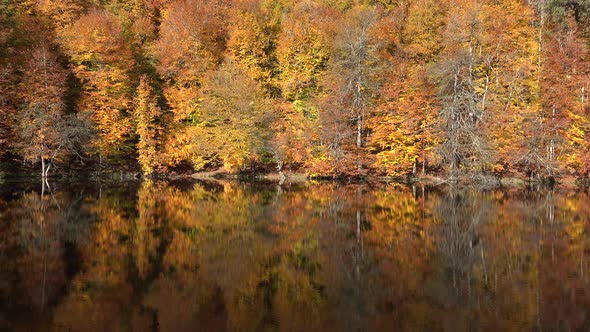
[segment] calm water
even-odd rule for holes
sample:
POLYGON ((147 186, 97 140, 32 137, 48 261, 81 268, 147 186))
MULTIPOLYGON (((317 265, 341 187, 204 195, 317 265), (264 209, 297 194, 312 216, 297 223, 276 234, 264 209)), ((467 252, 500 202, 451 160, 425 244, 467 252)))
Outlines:
POLYGON ((588 193, 527 189, 504 191, 456 190, 386 185, 341 185, 333 183, 288 185, 239 183, 159 182, 132 182, 123 186, 54 184, 42 194, 40 186, 3 184, 0 199, 0 331, 450 331, 588 331, 590 327, 590 199, 588 193))

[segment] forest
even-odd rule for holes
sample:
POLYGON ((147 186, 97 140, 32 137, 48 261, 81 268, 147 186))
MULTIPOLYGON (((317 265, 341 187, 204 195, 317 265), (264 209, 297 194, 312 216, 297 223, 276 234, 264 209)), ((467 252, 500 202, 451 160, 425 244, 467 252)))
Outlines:
POLYGON ((588 178, 590 169, 590 0, 37 0, 0 0, 0 156, 5 174, 27 168, 44 177, 76 171, 130 169, 152 176, 222 169, 231 173, 298 172, 314 178, 435 176, 476 180, 488 177, 517 177, 533 179, 588 178))

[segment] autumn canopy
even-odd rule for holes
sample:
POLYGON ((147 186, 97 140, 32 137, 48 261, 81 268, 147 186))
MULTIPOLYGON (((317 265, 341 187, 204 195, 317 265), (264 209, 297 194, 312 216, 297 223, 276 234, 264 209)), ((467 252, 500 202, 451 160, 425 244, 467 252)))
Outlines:
POLYGON ((86 169, 127 167, 151 174, 223 168, 230 172, 290 171, 328 177, 380 175, 397 176, 443 175, 448 177, 519 176, 539 178, 588 177, 590 169, 590 2, 586 0, 302 0, 10 0, 0 2, 0 158, 5 162, 26 161, 45 176, 70 168, 86 169))

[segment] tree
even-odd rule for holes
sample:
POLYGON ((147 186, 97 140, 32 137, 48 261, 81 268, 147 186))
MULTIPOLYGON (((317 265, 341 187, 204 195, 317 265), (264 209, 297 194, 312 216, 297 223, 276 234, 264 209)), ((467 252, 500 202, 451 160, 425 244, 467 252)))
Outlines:
POLYGON ((136 124, 136 133, 139 137, 139 142, 137 143, 138 161, 141 166, 143 173, 149 175, 159 168, 160 162, 159 153, 162 135, 162 128, 160 124, 160 118, 163 113, 158 104, 149 80, 146 76, 142 76, 137 91, 135 99, 134 119, 136 124))
POLYGON ((478 174, 484 172, 492 160, 492 154, 485 130, 485 107, 482 101, 483 96, 478 90, 481 77, 479 73, 482 57, 478 51, 481 41, 482 24, 480 15, 481 11, 481 4, 477 1, 468 1, 458 0, 451 2, 449 22, 445 36, 445 50, 442 56, 444 60, 438 63, 436 75, 438 82, 439 92, 443 105, 439 115, 442 142, 439 148, 441 155, 448 166, 450 177, 454 178, 461 174, 478 174))
POLYGON ((292 158, 292 161, 299 160, 307 167, 324 169, 316 166, 324 162, 320 129, 319 109, 317 99, 321 91, 320 80, 326 69, 329 57, 332 51, 332 42, 335 32, 335 24, 340 14, 335 8, 324 1, 307 0, 299 2, 285 2, 283 17, 277 39, 276 55, 278 64, 278 85, 281 90, 283 100, 279 101, 280 111, 277 135, 277 142, 286 142, 286 146, 280 148, 275 145, 274 151, 281 162, 292 158))
POLYGON ((532 127, 539 109, 539 82, 540 74, 537 63, 539 54, 536 28, 530 23, 535 21, 534 11, 520 1, 504 0, 486 3, 482 8, 481 18, 483 29, 481 36, 481 44, 482 56, 480 68, 480 82, 477 88, 481 98, 481 103, 488 120, 486 124, 490 142, 494 149, 496 160, 492 163, 491 169, 496 172, 520 171, 528 169, 526 157, 533 147, 530 140, 533 136, 532 127))
MULTIPOLYGON (((553 32, 545 45, 543 57, 543 73, 544 79, 541 84, 541 102, 545 127, 545 159, 555 164, 559 159, 574 170, 581 170, 587 162, 584 158, 582 151, 587 150, 586 138, 588 133, 583 129, 589 125, 579 116, 584 116, 581 93, 587 85, 588 79, 588 63, 584 61, 588 55, 587 47, 580 37, 575 21, 570 18, 553 28, 553 32)), ((557 169, 547 169, 547 176, 554 176, 557 169)))
POLYGON ((165 131, 174 134, 166 137, 162 152, 165 166, 173 167, 188 161, 194 162, 195 148, 192 144, 198 121, 201 90, 206 73, 216 70, 225 56, 227 36, 227 26, 224 21, 226 7, 222 1, 214 0, 184 0, 174 2, 164 8, 161 12, 158 39, 153 42, 151 55, 154 57, 157 74, 161 78, 163 95, 165 99, 172 116, 165 126, 165 131))
POLYGON ((270 135, 268 128, 272 120, 272 104, 260 89, 256 81, 249 77, 245 70, 232 62, 228 62, 222 65, 219 70, 211 73, 205 78, 202 93, 203 97, 199 125, 194 131, 192 145, 195 149, 193 159, 196 169, 208 164, 216 164, 215 160, 220 160, 228 171, 244 170, 251 163, 255 161, 261 162, 265 152, 270 151, 267 140, 270 135))
POLYGON ((575 19, 575 21, 583 26, 587 26, 590 21, 590 1, 586 0, 539 0, 544 5, 544 9, 554 18, 561 20, 571 18, 575 19))
MULTIPOLYGON (((14 94, 15 83, 13 82, 15 78, 13 59, 17 59, 21 57, 15 57, 9 45, 11 39, 14 32, 14 25, 6 13, 0 13, 0 68, 2 68, 0 71, 0 159, 8 151, 12 140, 11 136, 12 126, 11 120, 15 112, 15 106, 10 97, 14 94)), ((0 7, 3 11, 6 8, 0 7)))
POLYGON ((61 40, 73 66, 76 75, 83 85, 78 106, 81 112, 87 113, 94 123, 97 136, 92 143, 94 150, 98 152, 100 162, 105 158, 115 159, 120 158, 130 151, 133 147, 131 140, 132 128, 130 114, 133 107, 132 99, 133 95, 132 82, 129 73, 135 63, 130 47, 125 41, 121 24, 110 14, 103 10, 94 9, 87 14, 82 16, 61 34, 61 40))
POLYGON ((230 17, 232 21, 229 40, 228 41, 228 52, 236 62, 243 64, 248 70, 250 76, 261 83, 264 88, 271 94, 276 95, 279 93, 277 85, 278 66, 276 52, 277 41, 280 28, 280 12, 273 5, 275 1, 265 2, 255 0, 236 4, 236 8, 230 17))
POLYGON ((424 176, 427 168, 435 165, 434 161, 438 159, 434 149, 439 142, 436 121, 440 104, 437 98, 436 89, 433 83, 428 80, 428 75, 425 66, 415 66, 398 64, 399 70, 398 75, 392 75, 381 93, 384 98, 382 102, 373 113, 369 121, 371 132, 368 151, 376 156, 375 168, 389 175, 398 176, 410 174, 417 175, 419 163, 424 176))
POLYGON ((36 2, 36 7, 39 12, 42 13, 51 19, 51 24, 58 32, 62 32, 73 23, 88 10, 91 5, 89 1, 81 0, 44 0, 36 2))
POLYGON ((163 170, 185 171, 224 164, 231 170, 245 170, 254 164, 267 167, 275 161, 279 170, 298 168, 313 176, 361 176, 372 174, 399 176, 430 172, 446 172, 450 178, 482 179, 481 175, 525 175, 550 178, 563 174, 581 176, 590 174, 589 58, 590 4, 587 0, 190 0, 0 0, 0 156, 25 155, 43 164, 87 151, 100 163, 133 163, 136 155, 145 174, 163 170), (54 77, 35 81, 30 74, 39 72, 39 55, 29 56, 45 41, 54 77), (17 149, 24 136, 42 150, 17 149), (57 92, 41 95, 43 81, 57 92), (251 114, 250 120, 236 114, 251 114))
POLYGON ((318 140, 316 136, 317 130, 310 125, 310 121, 304 114, 294 107, 292 103, 285 102, 275 105, 276 118, 272 125, 273 136, 271 140, 271 147, 277 166, 277 171, 282 172, 287 164, 289 169, 301 167, 311 160, 311 151, 310 147, 314 147, 314 142, 318 140))
POLYGON ((435 166, 438 159, 434 149, 439 143, 437 128, 437 113, 440 108, 436 88, 428 74, 428 69, 435 63, 443 49, 443 34, 446 17, 447 4, 443 2, 428 1, 427 3, 419 2, 411 2, 401 5, 398 11, 403 13, 397 26, 392 26, 392 22, 381 20, 381 35, 388 37, 386 58, 391 69, 384 73, 387 77, 380 92, 378 103, 371 115, 368 122, 370 132, 368 149, 376 158, 375 167, 378 172, 384 172, 389 175, 396 176, 411 174, 416 175, 420 163, 422 174, 426 173, 428 164, 429 168, 435 166))
POLYGON ((215 69, 223 60, 227 36, 225 24, 223 23, 221 2, 216 0, 183 0, 175 2, 168 7, 164 13, 160 27, 159 38, 154 45, 154 54, 157 60, 157 70, 166 83, 164 92, 174 114, 174 120, 178 122, 190 121, 197 111, 199 86, 201 86, 203 77, 207 71, 215 69))
POLYGON ((32 50, 30 59, 27 65, 26 77, 23 83, 25 87, 23 99, 27 101, 26 106, 17 113, 18 130, 17 135, 19 140, 15 145, 25 159, 34 162, 41 161, 41 174, 43 178, 47 177, 50 168, 55 159, 62 150, 65 142, 62 131, 65 124, 63 111, 64 106, 62 101, 64 89, 63 83, 67 74, 58 64, 55 55, 51 53, 45 41, 32 50))
POLYGON ((447 1, 440 1, 429 0, 425 1, 410 1, 406 10, 405 20, 399 29, 400 41, 402 47, 401 51, 410 61, 418 63, 431 63, 437 60, 437 56, 441 53, 444 47, 444 27, 448 9, 448 5, 447 1))
POLYGON ((31 50, 30 59, 27 64, 23 86, 22 97, 26 104, 16 114, 17 128, 16 132, 18 139, 13 145, 26 161, 41 162, 41 177, 46 178, 52 165, 60 158, 70 153, 78 153, 82 145, 90 135, 85 123, 77 118, 75 114, 66 115, 64 111, 65 106, 63 102, 65 86, 66 71, 60 67, 56 56, 49 48, 47 40, 43 40, 31 50))
POLYGON ((380 81, 380 73, 383 68, 381 60, 378 54, 378 47, 372 35, 372 30, 378 19, 378 14, 374 8, 359 6, 348 11, 339 25, 334 47, 334 54, 330 60, 323 86, 326 90, 323 100, 321 113, 323 138, 328 145, 328 154, 336 163, 340 163, 343 159, 355 159, 356 170, 335 168, 336 174, 343 172, 352 172, 361 173, 363 168, 363 150, 365 143, 363 136, 366 118, 375 97, 380 81), (353 138, 354 151, 350 151, 350 138, 353 138), (350 123, 354 123, 354 129, 350 131, 350 123), (350 153, 357 156, 351 158, 350 153))
POLYGON ((312 0, 306 0, 296 4, 282 22, 277 49, 277 56, 281 73, 280 78, 282 92, 285 99, 289 101, 303 101, 317 96, 319 76, 325 69, 331 50, 331 41, 334 29, 332 25, 336 15, 335 11, 312 0))

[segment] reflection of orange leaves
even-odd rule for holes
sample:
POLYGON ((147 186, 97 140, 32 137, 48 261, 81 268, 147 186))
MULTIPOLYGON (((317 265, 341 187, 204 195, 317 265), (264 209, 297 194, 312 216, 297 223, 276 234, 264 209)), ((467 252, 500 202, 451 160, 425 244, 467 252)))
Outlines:
POLYGON ((589 221, 588 193, 521 190, 487 191, 409 187, 404 185, 320 183, 292 184, 231 183, 225 187, 218 182, 179 184, 144 181, 135 199, 129 200, 127 191, 118 192, 103 190, 100 197, 82 201, 96 219, 86 226, 89 234, 75 241, 80 267, 70 284, 66 285, 62 227, 65 221, 54 200, 64 206, 65 197, 58 193, 53 197, 28 194, 10 203, 0 201, 3 212, 0 225, 0 247, 11 246, 15 238, 23 243, 7 268, 18 272, 23 294, 38 302, 40 277, 53 285, 45 290, 52 296, 67 288, 51 312, 54 323, 75 329, 93 331, 116 330, 122 326, 144 329, 156 313, 161 329, 189 330, 197 325, 215 330, 257 330, 271 314, 278 329, 316 331, 329 329, 346 330, 359 322, 368 327, 406 326, 433 329, 446 319, 465 324, 475 321, 495 329, 533 329, 539 323, 551 327, 557 321, 578 330, 583 324, 583 308, 588 307, 590 290, 586 281, 589 221), (371 310, 359 316, 358 303, 371 310), (443 246, 450 246, 450 256, 443 246))
POLYGON ((375 247, 376 252, 386 258, 381 267, 383 273, 393 278, 399 278, 403 275, 405 287, 409 290, 419 288, 430 271, 430 259, 435 247, 435 240, 430 234, 434 218, 431 213, 425 209, 424 203, 414 197, 410 192, 398 189, 374 192, 375 202, 372 207, 371 220, 371 232, 366 233, 366 240, 368 244, 375 247))
POLYGON ((163 259, 164 268, 168 271, 177 271, 177 277, 182 279, 187 282, 191 280, 193 274, 199 267, 199 257, 197 254, 198 244, 194 239, 199 237, 199 231, 189 232, 192 230, 190 229, 184 231, 174 230, 172 241, 163 259))
POLYGON ((130 308, 133 288, 128 284, 123 283, 115 286, 102 288, 90 298, 81 293, 76 292, 75 290, 62 300, 53 313, 53 319, 55 326, 67 326, 70 330, 96 332, 105 331, 117 331, 128 323, 130 308))
POLYGON ((129 221, 123 217, 121 212, 116 209, 109 206, 107 202, 100 202, 91 209, 99 217, 99 221, 95 224, 93 232, 93 241, 82 246, 81 251, 84 259, 90 262, 95 262, 92 266, 91 280, 110 285, 118 284, 126 278, 125 273, 126 265, 123 258, 127 255, 128 250, 126 245, 120 241, 130 235, 129 221))

